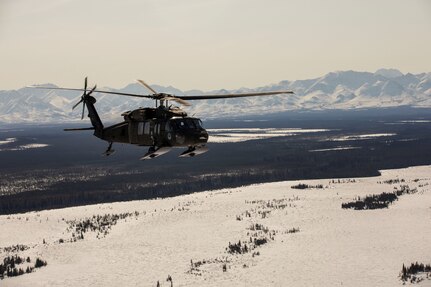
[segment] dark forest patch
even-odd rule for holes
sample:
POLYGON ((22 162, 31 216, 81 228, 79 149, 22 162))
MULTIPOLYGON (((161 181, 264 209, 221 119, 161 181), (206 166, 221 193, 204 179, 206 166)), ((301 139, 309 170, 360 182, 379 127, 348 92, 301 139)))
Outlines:
MULTIPOLYGON (((261 140, 254 140, 238 143, 208 144, 210 151, 201 156, 190 159, 177 159, 179 148, 164 156, 150 161, 143 162, 138 160, 146 151, 146 147, 123 145, 116 145, 117 153, 110 157, 101 157, 99 153, 106 149, 105 143, 95 138, 89 133, 61 133, 61 127, 44 128, 32 127, 7 137, 33 137, 42 139, 50 145, 50 149, 37 149, 25 151, 0 152, 0 214, 7 214, 101 203, 169 197, 201 191, 242 186, 251 184, 289 180, 362 177, 379 175, 379 170, 431 164, 431 123, 416 125, 386 125, 385 120, 389 122, 396 121, 398 117, 373 119, 351 118, 342 120, 325 118, 283 121, 277 120, 259 123, 261 128, 308 128, 331 129, 327 132, 302 134, 261 140), (339 137, 348 134, 372 134, 375 133, 392 133, 391 141, 381 138, 368 139, 354 142, 362 148, 338 153, 328 152, 308 153, 313 149, 325 149, 334 144, 328 138, 339 137), (401 141, 407 138, 415 138, 415 141, 401 141)), ((222 121, 212 124, 211 128, 250 128, 250 123, 222 121)))
POLYGON ((406 194, 412 194, 417 192, 417 188, 410 189, 408 185, 402 185, 399 190, 397 189, 396 191, 387 193, 385 192, 375 195, 368 195, 363 198, 359 197, 354 201, 349 202, 341 204, 342 208, 346 209, 363 210, 367 210, 387 208, 392 203, 397 200, 399 196, 406 194))

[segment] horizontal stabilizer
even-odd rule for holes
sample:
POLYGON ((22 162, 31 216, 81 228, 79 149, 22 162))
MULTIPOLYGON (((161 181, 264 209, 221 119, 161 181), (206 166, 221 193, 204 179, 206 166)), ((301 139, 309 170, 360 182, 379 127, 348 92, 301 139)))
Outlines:
POLYGON ((63 130, 66 131, 78 131, 89 130, 93 130, 96 128, 92 127, 87 127, 89 128, 68 128, 63 130))

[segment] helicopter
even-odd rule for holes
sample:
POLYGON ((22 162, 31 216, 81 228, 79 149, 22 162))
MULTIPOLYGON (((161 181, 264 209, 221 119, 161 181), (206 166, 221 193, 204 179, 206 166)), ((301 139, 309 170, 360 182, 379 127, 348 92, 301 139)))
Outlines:
POLYGON ((56 90, 83 91, 80 101, 73 106, 72 110, 82 103, 82 112, 81 121, 84 117, 85 108, 87 108, 92 127, 84 128, 68 128, 63 131, 73 131, 94 130, 94 136, 108 142, 108 147, 103 154, 108 156, 116 152, 112 147, 113 143, 131 144, 141 146, 149 146, 148 151, 140 160, 153 159, 168 152, 173 148, 187 148, 178 157, 193 157, 209 151, 206 146, 209 136, 207 131, 203 128, 201 119, 194 117, 189 117, 186 112, 177 106, 169 105, 169 101, 185 106, 190 106, 189 101, 216 99, 225 99, 243 97, 268 96, 280 94, 294 94, 291 90, 245 93, 184 96, 178 96, 171 94, 158 92, 142 80, 136 80, 152 93, 147 95, 111 91, 97 90, 97 85, 88 90, 88 80, 86 76, 83 89, 73 88, 30 86, 34 88, 56 90), (156 108, 144 107, 121 113, 125 121, 106 127, 104 126, 95 108, 96 99, 90 94, 99 93, 154 99, 156 108))

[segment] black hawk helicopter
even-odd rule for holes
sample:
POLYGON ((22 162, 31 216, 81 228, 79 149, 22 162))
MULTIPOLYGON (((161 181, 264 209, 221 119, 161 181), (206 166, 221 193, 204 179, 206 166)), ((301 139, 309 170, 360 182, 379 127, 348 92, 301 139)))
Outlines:
POLYGON ((202 127, 202 123, 199 118, 189 117, 186 112, 175 106, 169 105, 169 100, 184 106, 191 106, 188 101, 245 97, 266 96, 281 94, 293 94, 293 91, 277 91, 216 95, 178 96, 165 93, 158 93, 150 86, 141 80, 136 80, 153 94, 146 95, 109 91, 97 90, 95 85, 92 89, 87 89, 87 76, 84 83, 84 89, 32 86, 34 88, 63 90, 82 91, 83 93, 79 102, 73 106, 74 110, 81 102, 83 105, 81 120, 84 118, 85 107, 87 107, 89 117, 91 121, 92 127, 88 128, 81 128, 65 129, 65 131, 71 131, 94 130, 94 135, 99 138, 108 142, 108 147, 104 154, 108 156, 115 152, 112 148, 113 142, 132 144, 140 146, 149 146, 149 150, 140 160, 155 158, 170 151, 173 147, 183 147, 188 148, 180 154, 180 157, 192 157, 208 151, 206 144, 209 136, 207 131, 202 127), (90 94, 100 93, 153 99, 157 102, 155 108, 148 107, 140 108, 122 113, 124 121, 105 128, 95 108, 96 99, 90 94))

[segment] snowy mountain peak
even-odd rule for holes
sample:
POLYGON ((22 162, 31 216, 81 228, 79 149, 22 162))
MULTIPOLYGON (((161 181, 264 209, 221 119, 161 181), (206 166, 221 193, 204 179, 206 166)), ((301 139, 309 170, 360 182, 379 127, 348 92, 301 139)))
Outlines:
POLYGON ((375 73, 375 75, 380 75, 385 77, 389 79, 392 78, 402 77, 404 74, 399 71, 400 70, 394 69, 385 69, 384 68, 377 70, 375 73))

